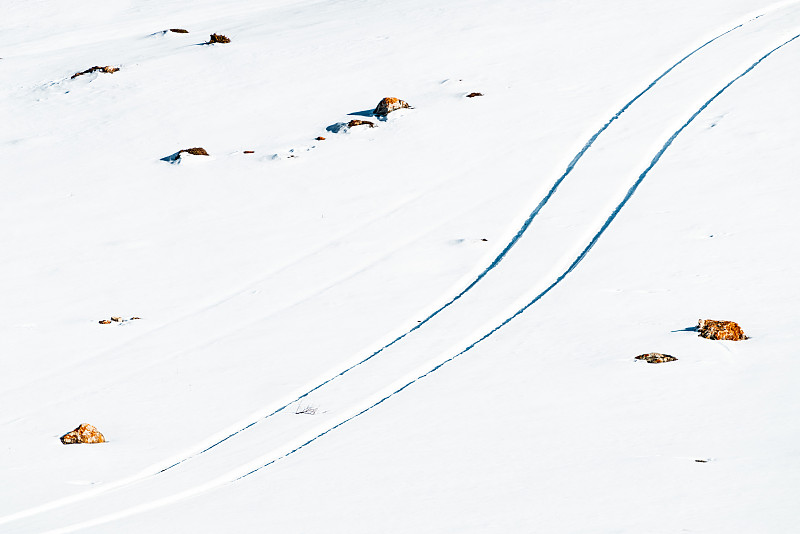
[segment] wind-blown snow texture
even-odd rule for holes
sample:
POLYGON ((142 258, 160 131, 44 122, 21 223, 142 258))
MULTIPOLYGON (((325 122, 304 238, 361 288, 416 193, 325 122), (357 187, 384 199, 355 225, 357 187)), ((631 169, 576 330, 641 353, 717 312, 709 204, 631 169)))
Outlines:
POLYGON ((323 532, 790 532, 797 523, 798 459, 795 317, 800 294, 794 281, 797 177, 800 2, 661 2, 296 2, 279 2, 85 2, 79 7, 50 2, 10 2, 0 22, 4 39, 0 56, 1 247, 0 355, 4 371, 0 416, 6 453, 1 456, 0 531, 9 532, 243 531, 323 532), (751 337, 742 343, 701 340, 691 328, 699 318, 736 319, 751 337), (382 96, 398 96, 412 105, 367 128, 333 133, 331 127, 368 114, 382 96), (99 428, 108 444, 64 447, 57 437, 85 421, 99 428), (679 361, 651 367, 632 358, 651 350, 673 354, 679 361), (116 65, 120 71, 70 77, 95 65, 116 65), (212 154, 168 159, 179 150, 197 146, 212 154), (101 326, 97 321, 114 315, 143 319, 101 326), (212 32, 229 36, 229 44, 204 45, 212 32))

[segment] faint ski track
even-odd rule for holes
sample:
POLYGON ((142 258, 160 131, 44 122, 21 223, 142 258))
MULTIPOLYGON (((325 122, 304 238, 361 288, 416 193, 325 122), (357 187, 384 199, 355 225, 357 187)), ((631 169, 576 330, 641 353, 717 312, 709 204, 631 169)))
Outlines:
POLYGON ((225 484, 232 483, 247 477, 291 455, 338 428, 378 406, 387 400, 400 393, 418 381, 434 373, 453 360, 466 353, 499 330, 538 301, 563 280, 585 257, 630 199, 644 179, 679 135, 715 100, 734 83, 746 75, 762 62, 778 50, 800 38, 799 33, 763 55, 748 68, 725 85, 693 113, 681 127, 673 133, 632 185, 623 199, 615 208, 598 231, 583 250, 567 269, 553 282, 530 301, 498 325, 462 350, 367 407, 309 439, 282 455, 256 468, 233 478, 223 476, 216 479, 171 496, 87 521, 48 531, 44 534, 65 534, 78 530, 95 526, 167 505, 225 484))
MULTIPOLYGON (((716 36, 690 52, 665 71, 626 104, 599 129, 573 158, 562 175, 555 182, 547 194, 529 215, 519 230, 494 260, 464 289, 429 315, 424 320, 373 353, 268 414, 252 421, 240 429, 194 453, 155 472, 156 467, 144 470, 139 474, 72 497, 59 500, 0 518, 0 524, 27 517, 86 499, 161 473, 205 453, 258 423, 273 416, 307 397, 315 391, 378 355, 424 325, 445 309, 454 303, 470 290, 498 265, 524 234, 536 216, 555 193, 559 186, 601 134, 634 103, 669 73, 693 55, 715 41, 763 15, 759 15, 716 36)), ((51 532, 71 532, 76 529, 98 524, 160 506, 219 485, 246 477, 294 453, 335 429, 374 408, 473 348, 533 305, 564 279, 583 259, 631 197, 646 176, 680 133, 714 100, 729 87, 777 50, 797 39, 797 35, 772 50, 727 84, 693 114, 685 124, 673 134, 629 190, 626 195, 574 262, 553 282, 532 300, 483 336, 458 353, 357 413, 322 432, 281 456, 234 479, 224 477, 176 495, 130 509, 126 512, 80 524, 66 527, 51 532)))
MULTIPOLYGON (((359 361, 353 364, 288 402, 282 405, 265 415, 253 420, 221 439, 214 442, 198 451, 187 454, 181 459, 163 467, 153 466, 143 470, 139 473, 81 494, 54 501, 0 518, 0 525, 87 499, 164 472, 207 452, 237 435, 305 399, 316 391, 357 367, 371 360, 406 337, 420 328, 467 293, 501 262, 528 229, 537 215, 553 196, 561 184, 572 171, 580 160, 604 131, 637 101, 660 81, 689 58, 720 38, 763 16, 759 14, 717 35, 688 53, 672 65, 651 82, 620 109, 598 130, 589 139, 569 163, 566 169, 554 183, 548 192, 530 213, 514 236, 489 265, 482 271, 461 291, 414 326, 359 361)), ((372 406, 326 431, 286 455, 291 454, 335 428, 370 409, 412 384, 414 380, 372 406)), ((503 326, 526 308, 526 307, 452 359, 462 354, 503 326)), ((234 299, 248 290, 244 289, 220 300, 206 309, 234 299)), ((528 306, 540 298, 558 282, 561 278, 539 295, 528 306)), ((310 257, 319 251, 316 250, 302 257, 310 257)), ((277 269, 278 272, 288 268, 290 264, 277 269)), ((424 377, 435 369, 418 378, 424 377)), ((400 202, 401 206, 408 202, 400 202)), ((263 468, 277 460, 273 460, 263 468)))

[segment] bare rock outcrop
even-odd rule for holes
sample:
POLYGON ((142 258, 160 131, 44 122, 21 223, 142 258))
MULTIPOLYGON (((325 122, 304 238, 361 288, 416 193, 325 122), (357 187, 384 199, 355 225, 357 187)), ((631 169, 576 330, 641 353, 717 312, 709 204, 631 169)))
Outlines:
POLYGON ((404 108, 410 108, 411 106, 406 102, 394 97, 384 97, 379 103, 373 112, 373 115, 380 116, 385 116, 394 111, 404 108))
POLYGON ((173 29, 169 29, 169 31, 175 33, 179 33, 184 34, 189 33, 188 30, 179 28, 171 28, 173 29))
POLYGON ((98 66, 94 66, 84 71, 78 72, 73 75, 70 79, 73 79, 79 76, 87 74, 98 71, 106 73, 113 73, 121 70, 117 67, 109 66, 102 67, 98 66))
POLYGON ((640 360, 646 361, 648 363, 656 364, 669 362, 678 360, 673 356, 660 353, 653 352, 636 356, 635 359, 640 360))
POLYGON ((741 328, 736 322, 730 321, 707 320, 699 319, 697 328, 700 337, 715 340, 730 340, 735 341, 748 339, 741 328))
POLYGON ((483 94, 479 92, 473 92, 465 96, 468 98, 472 98, 476 97, 483 96, 483 94))
POLYGON ((86 444, 101 443, 105 442, 105 438, 94 426, 84 423, 72 431, 60 437, 60 439, 63 444, 86 444))

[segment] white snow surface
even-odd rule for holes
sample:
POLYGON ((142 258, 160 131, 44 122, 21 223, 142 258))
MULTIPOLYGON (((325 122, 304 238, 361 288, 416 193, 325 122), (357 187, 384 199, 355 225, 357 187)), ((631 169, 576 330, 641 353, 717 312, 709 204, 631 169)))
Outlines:
POLYGON ((0 533, 268 532, 387 533, 789 533, 800 523, 798 264, 800 107, 800 3, 757 0, 568 0, 370 0, 159 0, 6 0, 0 11, 0 361, 4 373, 0 393, 0 533), (740 342, 705 340, 692 330, 699 318, 736 320, 751 338, 740 342), (63 446, 57 438, 85 421, 100 429, 107 444, 63 446), (387 95, 412 104, 379 120, 369 113, 387 95), (652 350, 674 355, 677 362, 651 366, 633 357, 652 350), (70 76, 96 65, 120 67, 119 72, 70 76), (211 154, 170 159, 180 150, 198 146, 211 154), (226 34, 232 43, 204 45, 211 33, 226 34), (352 119, 372 120, 376 127, 341 127, 352 119), (102 326, 109 316, 142 318, 102 326))

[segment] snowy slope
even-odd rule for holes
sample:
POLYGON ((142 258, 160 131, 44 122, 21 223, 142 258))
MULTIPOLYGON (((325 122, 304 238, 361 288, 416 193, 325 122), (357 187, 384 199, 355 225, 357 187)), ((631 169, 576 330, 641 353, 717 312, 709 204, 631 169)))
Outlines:
POLYGON ((4 532, 116 532, 184 530, 306 531, 789 532, 799 519, 793 497, 799 488, 793 319, 800 295, 794 280, 797 180, 798 60, 800 4, 752 2, 530 2, 199 2, 92 2, 72 11, 50 2, 10 3, 0 64, 2 199, 0 349, 7 378, 0 392, 0 425, 7 440, 1 460, 0 530, 4 532), (711 342, 687 330, 700 317, 738 320, 752 338, 745 342, 711 342), (413 104, 372 127, 337 131, 339 123, 366 116, 382 96, 397 96, 413 104), (81 422, 94 423, 109 439, 104 445, 65 447, 56 438, 81 422), (632 360, 634 355, 655 350, 675 355, 680 361, 656 367, 632 360), (195 145, 210 151, 172 164, 162 159, 195 145), (121 71, 69 79, 76 71, 108 63, 121 71), (231 44, 201 45, 213 31, 231 36, 231 44), (110 315, 143 317, 123 324, 98 325, 110 315))

